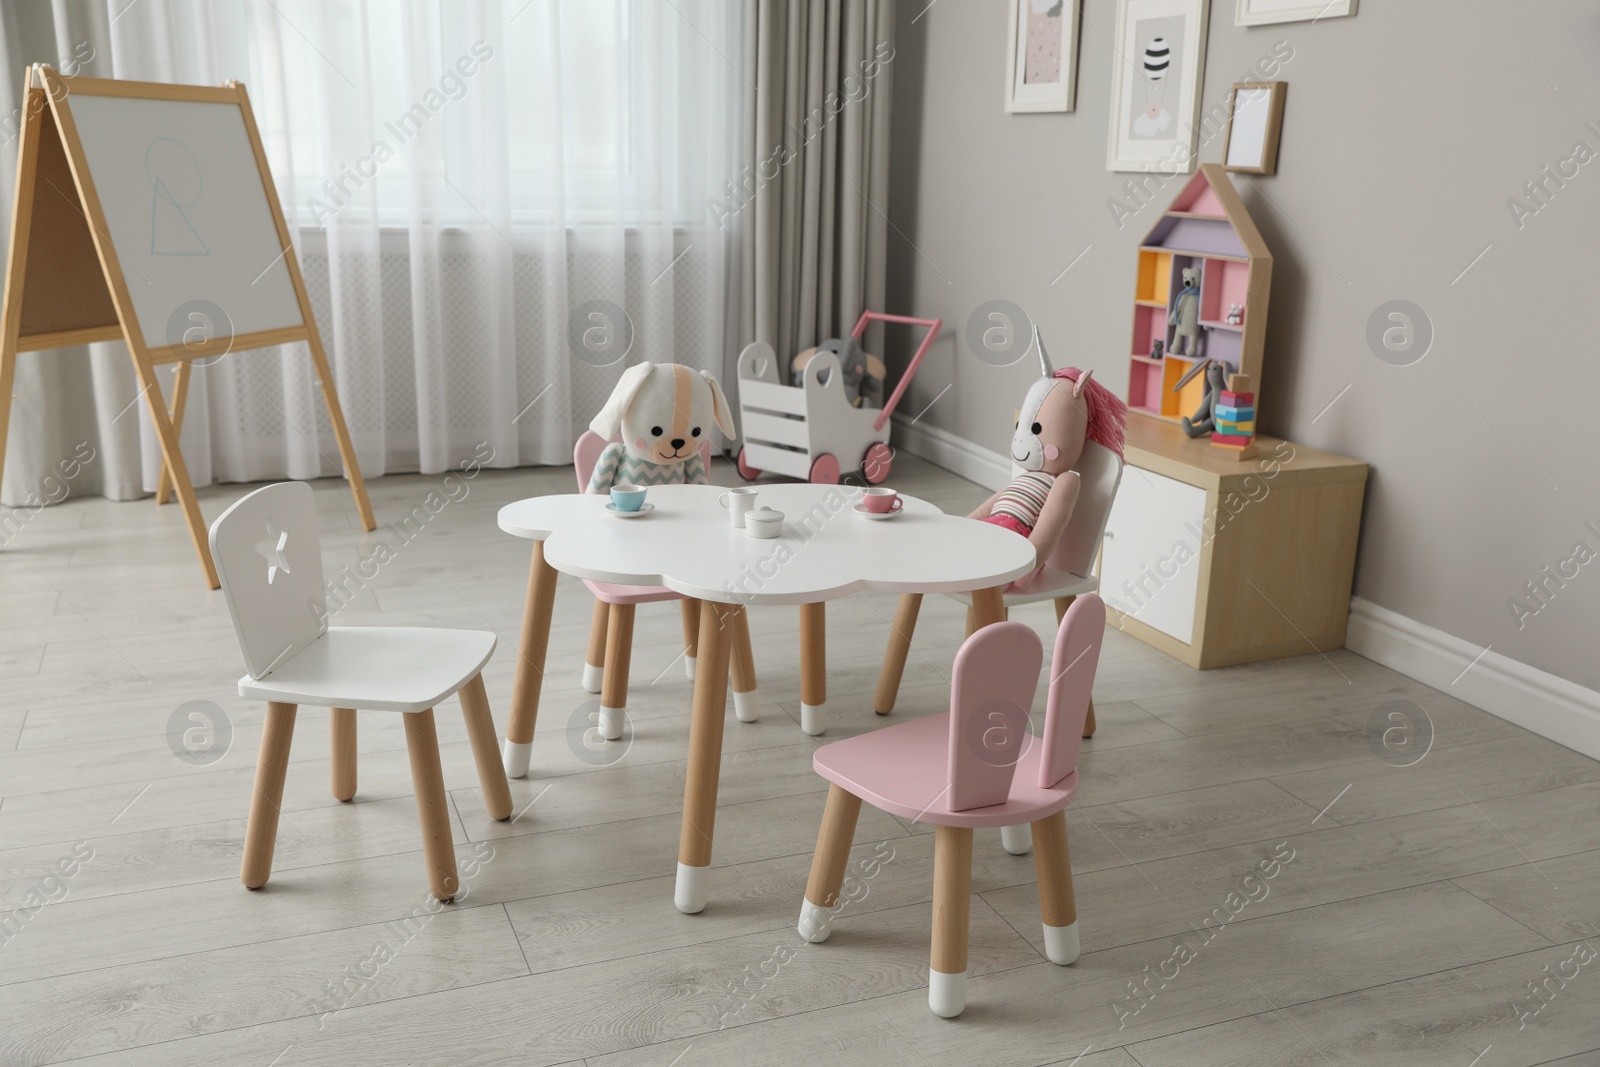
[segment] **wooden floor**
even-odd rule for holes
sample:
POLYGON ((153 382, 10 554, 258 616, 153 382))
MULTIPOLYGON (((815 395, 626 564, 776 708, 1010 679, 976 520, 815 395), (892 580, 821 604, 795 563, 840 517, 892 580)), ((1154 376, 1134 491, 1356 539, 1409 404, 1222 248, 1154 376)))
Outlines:
MULTIPOLYGON (((438 711, 465 895, 431 913, 399 716, 361 715, 359 790, 352 805, 331 798, 327 713, 305 708, 299 718, 272 881, 250 893, 236 877, 264 710, 233 695, 242 667, 221 593, 205 591, 177 508, 93 500, 39 512, 0 551, 0 1064, 306 1064, 887 1065, 1141 1067, 1349 1064, 1461 1067, 1600 1061, 1600 765, 1344 651, 1199 674, 1118 633, 1109 634, 1096 688, 1099 733, 1083 750, 1081 794, 1068 816, 1084 953, 1070 969, 1044 960, 1031 857, 1008 857, 994 831, 976 837, 969 1007, 959 1021, 938 1020, 926 1006, 933 836, 864 807, 853 854, 854 892, 826 945, 803 945, 793 930, 825 794, 800 727, 797 611, 751 612, 763 706, 760 724, 728 723, 710 908, 681 916, 671 902, 690 697, 675 606, 641 607, 634 641, 631 747, 594 754, 584 743, 594 700, 577 687, 592 603, 576 581, 562 579, 530 779, 512 784, 516 816, 508 825, 487 818, 456 703, 438 711), (202 726, 185 703, 220 707, 232 746, 210 766, 180 760, 168 736, 202 726), (1432 721, 1432 747, 1412 766, 1377 742, 1392 709, 1432 721)), ((504 501, 571 487, 571 470, 484 472, 468 483, 415 475, 373 482, 379 532, 361 533, 342 483, 318 483, 326 567, 352 597, 334 621, 494 628, 503 639, 485 680, 503 730, 530 549, 493 525, 504 501), (396 557, 376 571, 359 569, 381 538, 396 557)), ((830 739, 881 725, 868 707, 894 599, 873 594, 828 605, 830 739)), ((896 716, 941 711, 964 614, 954 602, 928 599, 896 716)), ((902 457, 894 483, 953 510, 983 497, 978 487, 902 457)), ((246 490, 222 486, 201 497, 209 519, 246 490)), ((1046 630, 1049 606, 1013 614, 1046 630)))

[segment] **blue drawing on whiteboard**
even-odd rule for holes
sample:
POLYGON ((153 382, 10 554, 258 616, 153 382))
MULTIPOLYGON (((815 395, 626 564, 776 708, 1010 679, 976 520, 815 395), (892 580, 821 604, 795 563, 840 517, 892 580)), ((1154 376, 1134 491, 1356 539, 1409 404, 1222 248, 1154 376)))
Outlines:
POLYGON ((151 232, 150 254, 168 256, 207 256, 210 251, 186 213, 200 201, 203 186, 200 169, 194 156, 181 141, 171 138, 157 138, 149 144, 145 158, 145 170, 152 187, 151 232))

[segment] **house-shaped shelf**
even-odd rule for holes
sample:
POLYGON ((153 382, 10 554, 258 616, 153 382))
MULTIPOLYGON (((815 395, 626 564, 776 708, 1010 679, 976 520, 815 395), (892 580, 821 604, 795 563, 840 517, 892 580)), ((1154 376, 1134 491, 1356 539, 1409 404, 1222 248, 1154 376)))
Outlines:
POLYGON ((1272 257, 1221 164, 1202 164, 1140 245, 1127 402, 1133 410, 1174 421, 1197 410, 1203 395, 1204 375, 1197 375, 1177 394, 1173 386, 1202 358, 1222 360, 1232 372, 1250 375, 1258 396, 1261 386, 1260 365, 1265 335, 1272 257), (1170 352, 1176 328, 1167 321, 1182 289, 1182 271, 1190 266, 1200 269, 1200 340, 1198 353, 1174 355, 1170 352), (1243 308, 1242 321, 1235 325, 1226 321, 1234 304, 1243 308), (1152 356, 1154 341, 1162 341, 1163 356, 1152 356))

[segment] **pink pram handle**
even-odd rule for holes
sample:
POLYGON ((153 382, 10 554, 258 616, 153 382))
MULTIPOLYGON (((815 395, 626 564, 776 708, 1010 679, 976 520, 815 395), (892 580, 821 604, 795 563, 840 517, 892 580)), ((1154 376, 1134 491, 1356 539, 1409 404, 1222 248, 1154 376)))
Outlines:
POLYGON ((884 406, 874 425, 874 430, 881 430, 894 410, 942 327, 942 319, 932 319, 881 313, 864 310, 851 335, 859 342, 869 322, 876 321, 928 326, 930 330, 910 361, 900 381, 884 406))

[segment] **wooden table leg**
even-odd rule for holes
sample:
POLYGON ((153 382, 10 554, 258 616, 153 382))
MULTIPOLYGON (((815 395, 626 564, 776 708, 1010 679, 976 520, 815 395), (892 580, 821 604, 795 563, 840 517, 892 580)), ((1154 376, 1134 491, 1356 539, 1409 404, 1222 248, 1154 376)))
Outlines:
POLYGON ((751 723, 759 721, 759 693, 746 608, 741 606, 736 609, 736 615, 731 636, 730 671, 736 718, 742 722, 751 723))
POLYGON ((677 909, 689 915, 702 911, 706 902, 720 772, 732 625, 738 606, 706 601, 701 603, 697 674, 695 681, 675 895, 677 909))
POLYGON ((886 715, 893 711, 911 646, 912 638, 922 602, 922 594, 909 593, 901 595, 893 621, 874 699, 874 711, 880 715, 886 715))
POLYGON ((529 581, 519 648, 519 654, 508 719, 507 733, 502 755, 506 772, 509 778, 524 778, 527 774, 545 667, 557 574, 545 561, 543 542, 534 541, 529 581))
POLYGON ((350 801, 356 792, 357 774, 357 725, 356 710, 351 708, 331 708, 331 787, 333 796, 344 803, 350 801))
POLYGON ((1003 596, 1003 587, 993 587, 972 591, 973 611, 972 620, 975 630, 1005 620, 1005 610, 1003 596))
POLYGON ((826 730, 826 606, 824 602, 800 604, 802 698, 801 723, 803 732, 810 736, 818 736, 826 730))
POLYGON ((241 868, 241 879, 246 888, 257 889, 270 878, 276 835, 297 710, 296 704, 269 703, 256 771, 241 868))

